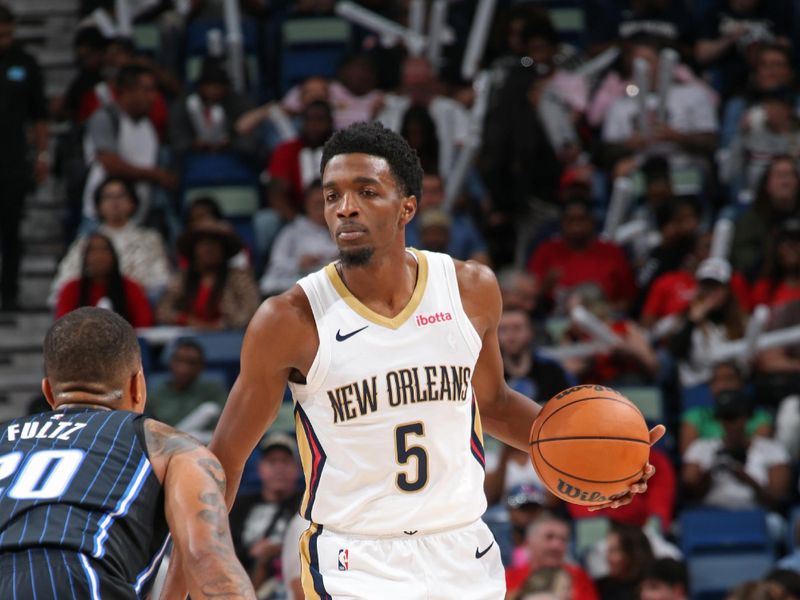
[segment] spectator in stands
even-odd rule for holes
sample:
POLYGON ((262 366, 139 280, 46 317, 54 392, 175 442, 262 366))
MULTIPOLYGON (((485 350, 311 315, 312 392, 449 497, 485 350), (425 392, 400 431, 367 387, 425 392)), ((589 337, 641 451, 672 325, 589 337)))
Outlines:
POLYGON ((269 263, 260 283, 261 293, 267 296, 280 293, 288 289, 304 276, 323 267, 334 259, 338 253, 336 245, 331 238, 325 219, 325 200, 320 180, 316 180, 309 185, 305 192, 304 214, 299 215, 282 229, 278 234, 271 250, 269 263))
POLYGON ((668 156, 673 162, 710 157, 716 148, 718 127, 716 113, 705 88, 697 83, 674 81, 666 97, 666 123, 655 122, 655 111, 658 105, 658 75, 660 47, 658 43, 641 41, 634 46, 632 58, 645 60, 649 66, 652 93, 648 97, 646 103, 646 119, 649 123, 649 131, 643 132, 638 130, 636 124, 639 108, 637 100, 630 96, 617 99, 611 106, 603 121, 602 140, 605 145, 604 152, 608 163, 613 164, 620 158, 636 154, 668 156))
POLYGON ((435 125, 439 146, 438 173, 449 173, 454 163, 458 148, 465 141, 469 127, 468 116, 464 108, 455 100, 439 95, 438 86, 434 72, 427 60, 420 57, 410 57, 403 63, 402 78, 399 94, 385 94, 383 108, 375 118, 389 128, 397 132, 401 131, 406 113, 412 106, 419 106, 427 109, 435 125))
POLYGON ((242 243, 230 227, 224 223, 205 223, 183 232, 178 241, 178 251, 189 260, 187 268, 173 277, 167 287, 167 291, 158 303, 156 314, 158 323, 193 327, 198 329, 217 330, 229 328, 240 329, 245 327, 261 302, 257 287, 250 271, 230 267, 228 261, 241 251, 242 243))
MULTIPOLYGON (((100 223, 97 231, 110 239, 118 256, 121 274, 137 282, 145 288, 149 297, 154 298, 163 291, 169 278, 170 268, 162 238, 156 231, 136 225, 132 220, 137 208, 139 201, 135 188, 127 180, 116 177, 109 177, 96 188, 94 196, 94 204, 100 223)), ((80 276, 83 256, 87 241, 85 236, 73 242, 58 267, 57 273, 51 285, 51 302, 54 302, 63 285, 69 280, 80 276)))
POLYGON ((770 251, 767 255, 761 277, 756 281, 751 296, 752 306, 763 304, 776 308, 789 302, 800 301, 800 219, 794 218, 783 222, 778 237, 773 240, 769 240, 770 251))
POLYGON ((511 598, 524 599, 537 573, 546 569, 559 569, 568 573, 571 595, 565 596, 574 600, 598 600, 598 594, 592 581, 582 568, 567 561, 567 552, 570 536, 569 524, 555 514, 545 513, 530 525, 527 535, 529 562, 520 566, 512 567, 506 570, 507 589, 511 598))
POLYGON ((740 391, 726 391, 715 395, 715 416, 722 423, 723 438, 695 440, 687 449, 683 456, 682 480, 687 497, 707 505, 735 510, 760 507, 769 510, 780 510, 790 490, 791 468, 787 451, 777 442, 767 438, 749 435, 746 425, 753 414, 752 401, 740 391))
MULTIPOLYGON (((450 223, 448 239, 444 252, 459 260, 474 260, 488 265, 489 259, 485 240, 469 215, 463 211, 457 209, 450 212, 450 223)), ((422 187, 422 201, 418 207, 418 212, 414 219, 406 227, 406 242, 409 247, 420 247, 420 225, 426 212, 430 210, 443 210, 445 198, 443 179, 435 173, 426 173, 423 178, 422 187)))
MULTIPOLYGON (((660 320, 682 314, 688 308, 696 294, 698 283, 696 272, 698 267, 708 256, 710 251, 712 238, 711 234, 702 234, 697 237, 693 251, 687 255, 678 269, 661 274, 653 282, 646 296, 640 320, 643 326, 650 329, 660 320)), ((730 280, 731 288, 741 307, 751 307, 749 288, 746 280, 740 272, 733 272, 730 280)))
POLYGON ((607 536, 607 547, 608 575, 596 580, 597 589, 601 600, 637 600, 639 596, 639 587, 647 574, 654 560, 653 551, 647 537, 640 527, 613 523, 611 530, 607 536))
MULTIPOLYGON (((794 461, 800 459, 800 397, 798 393, 800 378, 800 345, 795 342, 764 350, 759 354, 756 362, 758 370, 757 377, 760 384, 758 388, 759 395, 770 405, 778 405, 775 421, 775 437, 787 450, 794 461)), ((776 310, 770 330, 779 330, 796 326, 800 321, 800 302, 796 301, 785 304, 776 310)))
POLYGON ((272 155, 268 169, 270 177, 283 179, 288 185, 296 210, 302 209, 304 191, 307 186, 319 177, 319 168, 323 144, 333 132, 333 120, 331 107, 327 102, 315 101, 306 106, 303 113, 303 123, 300 136, 296 139, 279 144, 272 155))
POLYGON ((787 600, 800 600, 800 571, 789 569, 778 566, 765 576, 764 581, 773 582, 778 584, 784 588, 788 595, 787 600))
MULTIPOLYGON (((716 416, 714 406, 698 406, 686 410, 681 417, 681 426, 679 438, 679 450, 682 455, 696 439, 721 439, 724 434, 723 426, 716 416)), ((733 391, 746 394, 746 380, 741 368, 735 361, 726 361, 715 364, 711 370, 711 377, 709 384, 710 395, 712 399, 721 393, 733 391)), ((748 435, 752 437, 757 436, 769 438, 772 430, 772 419, 768 411, 760 408, 755 408, 746 425, 748 435)))
POLYGON ((683 2, 672 0, 636 0, 631 2, 619 3, 591 2, 587 4, 587 32, 591 46, 594 51, 603 49, 613 42, 623 46, 645 37, 656 38, 659 42, 683 50, 688 50, 694 39, 694 29, 691 12, 683 2))
POLYGON ((142 223, 149 213, 154 184, 170 191, 176 187, 177 180, 174 174, 157 166, 159 147, 159 138, 148 116, 155 99, 156 85, 154 75, 143 67, 130 65, 121 68, 116 81, 118 97, 116 103, 96 112, 88 122, 86 143, 91 159, 83 196, 83 216, 90 222, 96 221, 97 215, 93 200, 95 191, 102 181, 108 177, 124 178, 136 182, 139 205, 134 220, 138 223, 142 223))
POLYGON ((535 276, 526 271, 508 268, 499 272, 497 275, 502 297, 504 307, 513 307, 521 309, 529 315, 534 316, 537 307, 538 285, 535 276))
POLYGON ((505 501, 511 526, 512 560, 510 567, 516 567, 527 564, 529 560, 529 556, 526 539, 528 529, 543 513, 547 507, 555 504, 542 487, 524 483, 513 486, 508 492, 505 501))
POLYGON ((281 574, 285 589, 286 600, 304 600, 305 596, 302 586, 301 578, 300 537, 309 527, 310 523, 299 514, 295 514, 287 526, 284 536, 280 559, 281 563, 281 574))
POLYGON ((737 270, 742 272, 749 278, 754 278, 762 264, 766 249, 766 241, 775 237, 782 223, 788 218, 800 216, 800 173, 793 158, 789 156, 777 156, 772 158, 758 185, 754 202, 737 220, 731 250, 731 262, 737 270))
POLYGON ((764 43, 779 43, 789 45, 792 32, 793 16, 790 3, 776 2, 769 0, 729 0, 722 2, 718 2, 716 7, 709 10, 699 28, 698 37, 694 50, 694 57, 701 67, 712 69, 718 81, 718 86, 726 98, 746 85, 748 70, 756 63, 753 56, 757 51, 757 45, 764 43))
POLYGON ((400 133, 416 152, 424 172, 433 173, 438 171, 440 164, 440 144, 436 125, 427 107, 420 105, 411 105, 405 113, 400 128, 400 133))
POLYGON ((49 170, 47 111, 42 76, 37 61, 14 42, 15 28, 15 15, 4 5, 0 4, 0 71, 3 75, 0 79, 0 133, 2 140, 0 147, 0 187, 2 194, 0 201, 0 254, 2 258, 2 268, 0 272, 0 310, 13 311, 18 308, 19 274, 22 247, 20 233, 24 202, 32 183, 39 184, 46 178, 49 170), (28 161, 30 155, 34 156, 32 164, 28 161))
POLYGON ((503 361, 504 375, 509 386, 528 397, 536 399, 539 403, 543 403, 561 391, 575 384, 575 380, 569 376, 560 364, 539 354, 534 343, 534 330, 530 314, 521 307, 505 303, 498 330, 498 339, 503 361))
POLYGON ((122 275, 120 271, 118 256, 110 239, 101 233, 96 232, 89 235, 84 248, 82 272, 81 277, 67 282, 60 291, 55 311, 55 319, 83 306, 97 306, 110 309, 121 315, 134 327, 148 327, 153 325, 153 314, 144 290, 136 281, 122 275))
POLYGON ((789 155, 795 162, 800 154, 797 148, 800 143, 800 121, 795 112, 795 95, 786 89, 764 94, 758 109, 752 109, 752 118, 743 120, 730 145, 730 153, 726 161, 722 166, 720 176, 723 181, 729 184, 733 193, 737 195, 740 190, 754 190, 773 157, 789 155))
MULTIPOLYGON (((212 196, 200 196, 192 199, 186 211, 185 228, 191 228, 203 224, 210 223, 226 222, 218 203, 212 196)), ((241 269, 248 269, 251 265, 251 259, 248 253, 249 248, 243 247, 242 250, 229 261, 229 266, 241 269)), ((182 256, 178 256, 178 267, 183 268, 188 264, 188 259, 182 256)))
POLYGON ((635 296, 636 290, 632 269, 622 250, 612 243, 598 239, 595 230, 595 224, 589 203, 579 199, 570 199, 563 205, 561 215, 561 235, 538 246, 528 263, 528 270, 536 276, 544 300, 563 312, 569 290, 579 284, 593 282, 599 285, 611 305, 613 311, 623 311, 635 296))
POLYGON ((103 81, 103 75, 102 71, 105 51, 108 41, 96 26, 81 27, 74 36, 73 45, 78 72, 68 86, 60 103, 59 115, 74 123, 80 123, 86 120, 90 115, 85 115, 83 110, 84 98, 94 94, 95 87, 103 81))
POLYGON ((741 126, 759 118, 759 111, 763 116, 763 111, 759 108, 762 99, 769 94, 793 89, 795 75, 792 65, 791 49, 787 46, 773 43, 759 44, 755 60, 755 67, 751 71, 748 89, 728 100, 724 108, 720 137, 721 147, 728 147, 734 136, 741 126))
POLYGON ((245 96, 233 90, 226 70, 219 60, 207 57, 203 63, 201 72, 195 84, 195 91, 179 99, 171 108, 169 120, 169 137, 172 149, 179 161, 188 153, 201 153, 234 152, 245 158, 254 158, 257 147, 256 136, 252 134, 246 135, 237 134, 235 127, 236 120, 249 108, 250 102, 245 96))
POLYGON ((753 581, 740 584, 730 591, 726 597, 726 600, 791 600, 786 590, 778 583, 771 581, 753 581))
POLYGON ((237 554, 248 572, 257 591, 263 586, 272 585, 272 590, 277 591, 282 588, 280 558, 288 524, 297 512, 300 505, 302 491, 298 486, 300 471, 296 444, 292 436, 281 432, 268 434, 261 445, 261 453, 258 468, 262 486, 259 495, 240 497, 231 512, 231 531, 237 554))
POLYGON ((721 343, 740 339, 744 334, 747 316, 732 290, 731 282, 732 270, 729 262, 720 258, 708 258, 699 265, 695 275, 698 282, 697 292, 683 316, 680 328, 672 337, 669 344, 670 353, 678 360, 679 381, 685 388, 708 382, 710 378, 713 356, 712 348, 721 343))
MULTIPOLYGON (((569 313, 578 306, 582 306, 602 324, 606 326, 611 335, 615 336, 617 341, 612 348, 585 358, 571 358, 563 361, 564 368, 583 383, 594 383, 606 385, 638 385, 652 383, 658 370, 658 359, 645 331, 632 319, 615 316, 603 292, 597 284, 587 283, 573 288, 568 299, 569 313)), ((584 340, 588 337, 578 326, 574 325, 565 332, 568 340, 584 340)))
POLYGON ((227 389, 218 381, 204 377, 205 366, 205 356, 202 346, 190 338, 182 338, 177 341, 169 358, 169 377, 154 390, 148 393, 148 411, 154 418, 174 426, 201 406, 210 403, 222 409, 227 397, 227 389))
POLYGON ((687 568, 683 562, 668 558, 655 559, 646 571, 640 587, 639 600, 689 600, 689 585, 687 568))

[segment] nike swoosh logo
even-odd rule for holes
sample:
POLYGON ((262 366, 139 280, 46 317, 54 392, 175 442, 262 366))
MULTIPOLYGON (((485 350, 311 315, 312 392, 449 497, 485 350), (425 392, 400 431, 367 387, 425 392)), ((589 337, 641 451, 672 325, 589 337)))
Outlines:
POLYGON ((492 542, 485 550, 481 551, 477 548, 476 547, 475 558, 478 559, 482 558, 493 546, 494 545, 494 541, 492 541, 492 542))
POLYGON ((336 341, 340 342, 344 341, 362 331, 368 327, 368 325, 344 335, 341 334, 341 330, 337 330, 336 337, 336 341))

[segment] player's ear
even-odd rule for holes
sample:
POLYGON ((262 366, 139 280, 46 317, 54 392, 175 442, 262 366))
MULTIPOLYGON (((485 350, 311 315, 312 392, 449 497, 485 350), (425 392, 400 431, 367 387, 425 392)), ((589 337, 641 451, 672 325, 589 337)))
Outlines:
POLYGON ((41 380, 41 390, 48 404, 51 408, 55 408, 55 401, 51 385, 48 379, 46 377, 41 380))
POLYGON ((417 199, 415 195, 404 197, 401 203, 400 221, 400 225, 403 226, 407 225, 413 218, 417 210, 417 199))
POLYGON ((146 397, 147 393, 145 377, 141 366, 134 375, 132 375, 129 383, 131 400, 134 412, 143 412, 146 402, 146 397))

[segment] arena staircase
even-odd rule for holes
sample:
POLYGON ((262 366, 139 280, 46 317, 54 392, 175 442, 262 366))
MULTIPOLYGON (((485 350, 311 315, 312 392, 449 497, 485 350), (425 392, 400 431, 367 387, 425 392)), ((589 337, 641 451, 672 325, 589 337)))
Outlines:
MULTIPOLYGON (((22 232, 24 243, 24 256, 21 267, 20 311, 13 313, 0 313, 0 420, 24 413, 29 403, 40 394, 39 388, 42 374, 41 343, 45 333, 52 321, 52 315, 46 303, 49 287, 59 258, 63 252, 62 227, 64 196, 63 189, 52 176, 28 198, 22 232)), ((5 0, 17 17, 17 38, 38 60, 44 74, 47 98, 52 98, 62 94, 74 73, 72 39, 77 25, 79 0, 5 0)), ((51 156, 54 155, 55 138, 61 130, 58 124, 51 123, 51 156)))

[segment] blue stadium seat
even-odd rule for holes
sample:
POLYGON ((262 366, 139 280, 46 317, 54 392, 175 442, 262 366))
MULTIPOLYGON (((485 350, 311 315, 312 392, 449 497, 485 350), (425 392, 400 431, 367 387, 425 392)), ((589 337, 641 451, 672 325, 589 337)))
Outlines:
POLYGON ((787 542, 786 547, 789 554, 796 550, 797 544, 795 533, 800 525, 800 506, 794 506, 789 513, 787 537, 787 542))
POLYGON ((146 375, 149 374, 150 370, 154 368, 154 358, 152 349, 148 341, 144 338, 138 337, 137 339, 139 344, 142 364, 143 371, 146 375))
POLYGON ((761 579, 773 566, 773 558, 769 552, 743 552, 739 553, 714 553, 689 557, 688 565, 691 596, 693 600, 722 600, 731 589, 740 584, 748 581, 761 579))
POLYGON ((655 386, 617 386, 615 389, 627 398, 639 408, 648 423, 663 423, 665 418, 661 393, 660 389, 655 386))
POLYGON ((681 547, 686 556, 697 556, 709 553, 764 552, 771 554, 772 548, 767 529, 766 512, 760 509, 733 511, 711 508, 685 509, 680 515, 681 547))
POLYGON ((288 19, 283 22, 280 28, 281 45, 280 52, 280 86, 283 93, 287 92, 291 87, 312 76, 334 77, 339 63, 350 50, 352 45, 352 28, 349 22, 338 17, 312 17, 314 18, 288 19))
POLYGON ((191 154, 186 156, 183 167, 183 184, 185 188, 189 188, 220 185, 245 185, 258 183, 258 171, 250 164, 234 153, 219 153, 217 154, 191 154))
POLYGON ((682 410, 685 411, 692 408, 703 407, 713 407, 713 398, 708 384, 700 384, 698 385, 684 388, 682 392, 682 410))
POLYGON ((255 230, 251 218, 247 217, 236 217, 230 219, 230 221, 236 231, 237 234, 249 251, 254 262, 257 262, 257 247, 255 230))

